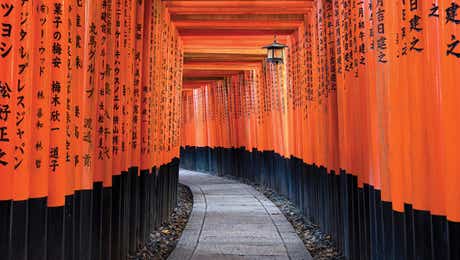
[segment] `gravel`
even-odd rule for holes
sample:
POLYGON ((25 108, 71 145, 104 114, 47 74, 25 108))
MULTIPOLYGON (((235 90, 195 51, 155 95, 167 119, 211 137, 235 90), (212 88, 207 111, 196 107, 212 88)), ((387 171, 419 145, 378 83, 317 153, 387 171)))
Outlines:
POLYGON ((338 251, 334 241, 331 236, 322 232, 319 226, 313 223, 303 216, 300 210, 290 201, 287 198, 268 188, 252 182, 233 177, 225 176, 225 177, 243 182, 253 187, 258 191, 262 193, 276 205, 288 220, 294 228, 297 234, 303 242, 306 248, 310 253, 314 259, 322 260, 329 259, 345 259, 342 253, 338 251))
POLYGON ((130 258, 130 259, 143 260, 154 260, 167 259, 176 246, 177 243, 189 219, 193 206, 193 197, 189 188, 185 185, 179 184, 178 189, 178 204, 174 210, 168 222, 164 224, 156 230, 151 233, 146 243, 145 247, 138 251, 137 255, 130 258))

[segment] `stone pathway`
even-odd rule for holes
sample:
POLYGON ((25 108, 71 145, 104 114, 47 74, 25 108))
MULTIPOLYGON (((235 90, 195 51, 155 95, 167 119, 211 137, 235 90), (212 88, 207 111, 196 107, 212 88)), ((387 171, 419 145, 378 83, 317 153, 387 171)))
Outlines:
POLYGON ((312 259, 291 225, 277 207, 263 195, 250 186, 234 181, 206 174, 180 169, 180 182, 190 187, 194 197, 193 210, 189 221, 175 249, 168 259, 175 260, 195 259, 199 260, 242 259, 312 259))

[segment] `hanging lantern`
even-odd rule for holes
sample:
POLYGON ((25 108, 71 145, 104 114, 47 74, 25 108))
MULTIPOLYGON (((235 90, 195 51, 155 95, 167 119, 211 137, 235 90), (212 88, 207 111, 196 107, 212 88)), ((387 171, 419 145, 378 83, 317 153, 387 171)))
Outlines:
POLYGON ((276 37, 276 35, 274 41, 271 45, 269 45, 262 48, 267 49, 267 61, 271 63, 276 63, 274 64, 283 63, 284 61, 284 50, 287 46, 283 44, 277 42, 276 37))

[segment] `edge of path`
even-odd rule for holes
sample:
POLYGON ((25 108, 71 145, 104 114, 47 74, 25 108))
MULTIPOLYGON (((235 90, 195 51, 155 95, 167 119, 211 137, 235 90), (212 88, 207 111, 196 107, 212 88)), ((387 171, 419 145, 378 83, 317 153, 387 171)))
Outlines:
MULTIPOLYGON (((193 208, 188 222, 175 248, 168 259, 171 260, 178 260, 191 259, 198 245, 199 239, 205 222, 207 206, 206 197, 201 188, 188 182, 184 182, 179 178, 180 183, 189 187, 193 196, 193 208)), ((292 226, 277 206, 264 195, 249 185, 244 183, 233 180, 232 181, 240 184, 252 194, 262 205, 272 220, 283 242, 285 248, 290 259, 298 259, 313 260, 313 258, 305 247, 292 226), (301 243, 292 243, 297 240, 301 243)), ((221 178, 223 177, 215 176, 209 174, 195 171, 196 173, 205 175, 211 178, 221 178)), ((180 169, 181 172, 190 170, 180 169)))
POLYGON ((206 209, 207 207, 204 194, 202 190, 198 187, 194 185, 187 183, 179 182, 184 185, 188 186, 192 193, 193 197, 193 206, 191 214, 187 224, 175 248, 171 254, 168 259, 172 260, 177 259, 190 259, 193 255, 196 249, 201 233, 204 224, 205 216, 206 209))

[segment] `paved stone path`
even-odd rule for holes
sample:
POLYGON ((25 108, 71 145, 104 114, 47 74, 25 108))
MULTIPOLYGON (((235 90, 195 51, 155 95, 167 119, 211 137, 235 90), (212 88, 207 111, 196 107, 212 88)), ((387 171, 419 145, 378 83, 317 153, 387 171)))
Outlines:
POLYGON ((169 260, 178 260, 195 259, 199 260, 248 259, 312 259, 310 255, 288 221, 276 206, 263 195, 250 186, 235 181, 206 174, 180 169, 180 182, 190 187, 194 197, 194 204, 190 219, 180 239, 176 248, 170 256, 169 260))

